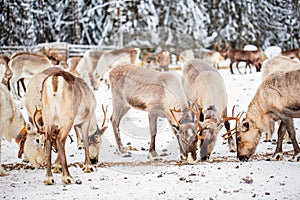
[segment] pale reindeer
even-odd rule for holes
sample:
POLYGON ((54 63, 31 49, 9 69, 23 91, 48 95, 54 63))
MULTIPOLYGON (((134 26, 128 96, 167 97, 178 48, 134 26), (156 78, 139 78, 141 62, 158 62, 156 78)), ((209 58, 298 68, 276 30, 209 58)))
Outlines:
POLYGON ((63 71, 51 73, 43 82, 42 87, 42 108, 41 112, 44 125, 43 125, 46 135, 46 140, 47 170, 44 182, 47 185, 51 185, 55 183, 51 170, 51 156, 52 146, 58 149, 58 160, 60 161, 62 168, 62 181, 66 184, 70 184, 74 183, 74 178, 70 175, 67 164, 65 149, 65 142, 73 125, 77 125, 83 135, 84 148, 85 154, 85 159, 83 168, 84 172, 88 172, 95 171, 94 167, 91 164, 89 143, 96 143, 98 152, 100 143, 96 141, 105 131, 106 127, 102 127, 99 131, 96 120, 95 111, 97 104, 95 97, 92 91, 84 81, 83 79, 78 78, 67 72, 63 71), (89 137, 90 133, 98 134, 95 136, 89 137), (52 143, 54 139, 56 143, 52 143))
POLYGON ((81 56, 74 56, 76 57, 71 57, 67 59, 67 61, 68 71, 73 75, 77 77, 80 77, 80 75, 77 71, 77 68, 78 64, 83 57, 81 56))
POLYGON ((169 67, 171 60, 170 56, 170 52, 165 49, 164 49, 159 53, 157 55, 156 61, 158 65, 158 70, 161 71, 168 71, 169 69, 169 67))
MULTIPOLYGON (((26 52, 21 52, 23 53, 18 53, 11 57, 11 58, 8 65, 12 73, 12 76, 10 80, 10 85, 12 90, 13 96, 17 98, 18 96, 16 91, 15 86, 18 81, 22 79, 30 79, 33 75, 38 73, 50 67, 52 67, 52 65, 50 61, 45 55, 37 54, 26 52)), ((26 88, 25 91, 26 93, 26 88)))
POLYGON ((229 59, 230 59, 230 71, 233 75, 234 73, 232 67, 233 63, 237 62, 236 63, 236 67, 239 73, 241 73, 238 67, 239 63, 242 62, 246 62, 245 71, 246 74, 247 66, 248 66, 250 70, 250 74, 251 72, 251 68, 250 64, 254 65, 256 67, 256 71, 259 72, 261 68, 261 66, 264 60, 268 59, 262 50, 263 49, 259 49, 254 51, 235 49, 230 49, 227 54, 229 59))
POLYGON ((299 82, 300 78, 300 70, 296 70, 294 71, 272 73, 266 77, 260 85, 250 103, 247 112, 246 117, 239 124, 236 137, 237 145, 237 157, 242 161, 246 161, 254 154, 263 132, 267 132, 269 128, 270 118, 276 121, 280 120, 281 122, 278 131, 277 147, 272 157, 272 160, 279 160, 283 159, 282 147, 283 135, 287 131, 292 142, 294 150, 293 161, 300 161, 300 150, 296 138, 296 134, 293 121, 293 118, 300 118, 300 111, 299 107, 300 103, 300 86, 299 82))
POLYGON ((195 116, 190 108, 179 77, 171 73, 167 72, 162 73, 154 70, 142 68, 129 64, 118 66, 112 69, 109 74, 109 79, 111 86, 113 110, 111 121, 115 137, 119 152, 123 155, 127 155, 127 148, 123 147, 120 136, 119 127, 122 117, 127 113, 130 108, 134 108, 148 112, 151 139, 148 159, 156 159, 158 156, 155 146, 155 140, 157 132, 157 121, 158 117, 163 117, 167 118, 177 137, 180 149, 181 156, 182 160, 188 158, 188 163, 193 163, 196 159, 196 148, 198 128, 197 122, 194 118, 195 116), (170 112, 174 109, 182 112, 170 112))
POLYGON ((19 143, 20 148, 19 152, 18 157, 21 158, 24 151, 26 157, 30 159, 35 167, 43 166, 44 156, 46 155, 39 153, 42 149, 41 143, 39 141, 34 128, 31 123, 26 122, 21 112, 14 101, 12 95, 4 85, 0 83, 0 176, 8 175, 7 173, 1 165, 1 148, 2 136, 6 138, 10 143, 13 138, 19 143), (27 151, 26 145, 28 144, 32 147, 32 151, 27 151), (35 160, 31 159, 31 154, 35 156, 35 160), (37 153, 40 156, 36 156, 37 153))
POLYGON ((103 78, 106 71, 115 66, 119 64, 128 63, 137 64, 140 51, 141 50, 133 48, 126 48, 122 49, 108 51, 97 51, 87 52, 78 64, 77 68, 77 72, 79 73, 81 78, 85 80, 89 86, 95 90, 98 90, 99 84, 99 80, 103 78))
MULTIPOLYGON (((262 67, 262 80, 263 80, 270 74, 281 71, 291 71, 295 70, 300 69, 300 63, 288 57, 279 55, 268 59, 263 62, 262 67)), ((273 119, 270 119, 270 127, 268 132, 266 133, 265 134, 265 141, 271 141, 272 136, 274 132, 275 128, 274 129, 275 123, 273 119)), ((285 139, 287 142, 289 139, 290 138, 286 137, 287 134, 285 134, 285 139)), ((280 122, 281 121, 277 122, 280 123, 280 122)))
MULTIPOLYGON (((205 61, 197 59, 193 59, 188 62, 183 68, 182 77, 183 84, 185 92, 188 98, 192 102, 197 102, 197 105, 201 107, 202 113, 202 134, 204 139, 202 139, 200 147, 200 160, 208 160, 214 148, 214 147, 217 140, 217 136, 224 124, 228 132, 230 129, 230 123, 226 120, 227 114, 227 106, 228 100, 225 84, 223 79, 218 70, 211 66, 205 61)), ((233 138, 229 136, 228 141, 229 150, 232 152, 236 151, 235 143, 233 138)))

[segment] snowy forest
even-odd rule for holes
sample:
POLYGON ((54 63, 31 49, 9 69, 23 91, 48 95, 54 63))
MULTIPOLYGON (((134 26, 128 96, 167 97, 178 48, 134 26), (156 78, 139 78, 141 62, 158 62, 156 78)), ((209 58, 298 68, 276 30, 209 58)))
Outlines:
POLYGON ((216 44, 229 44, 231 48, 241 48, 247 44, 253 44, 264 49, 269 46, 278 46, 284 49, 300 48, 300 0, 84 0, 57 1, 47 0, 0 0, 0 46, 29 46, 41 43, 56 42, 66 42, 72 44, 97 45, 113 45, 120 47, 136 46, 147 48, 165 47, 179 50, 190 48, 194 49, 205 48, 211 49, 216 48, 216 44))

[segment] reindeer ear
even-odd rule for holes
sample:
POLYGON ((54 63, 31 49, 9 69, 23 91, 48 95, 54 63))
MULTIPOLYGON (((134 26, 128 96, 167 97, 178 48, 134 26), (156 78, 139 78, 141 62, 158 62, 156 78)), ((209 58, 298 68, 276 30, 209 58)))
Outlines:
POLYGON ((245 132, 249 130, 249 122, 246 121, 242 123, 242 130, 241 131, 245 132))

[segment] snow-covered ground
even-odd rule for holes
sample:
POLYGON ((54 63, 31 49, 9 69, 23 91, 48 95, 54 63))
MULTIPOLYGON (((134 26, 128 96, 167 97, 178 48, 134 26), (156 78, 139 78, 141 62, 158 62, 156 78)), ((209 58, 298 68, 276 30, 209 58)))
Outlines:
MULTIPOLYGON (((283 161, 276 162, 267 160, 275 149, 276 144, 261 142, 259 145, 255 155, 249 162, 239 162, 236 158, 236 153, 228 153, 226 141, 219 137, 213 154, 208 162, 199 162, 194 165, 187 165, 180 162, 178 144, 165 119, 160 119, 156 144, 157 150, 163 160, 162 162, 149 162, 147 158, 150 139, 147 113, 131 109, 120 124, 121 136, 124 145, 132 147, 132 157, 126 158, 120 157, 116 152, 116 145, 110 121, 106 123, 108 128, 103 137, 101 149, 100 162, 95 173, 84 174, 80 167, 84 158, 83 150, 77 150, 76 141, 73 131, 74 143, 67 142, 67 157, 71 174, 78 184, 64 185, 61 181, 61 174, 55 174, 56 184, 52 186, 45 186, 43 182, 45 175, 45 169, 31 169, 30 165, 23 163, 21 159, 17 159, 18 147, 14 142, 2 141, 2 163, 9 172, 9 176, 0 177, 0 199, 7 199, 300 199, 300 164, 288 161, 292 156, 292 145, 284 144, 283 148, 286 153, 283 161)), ((219 71, 224 78, 229 98, 229 114, 233 105, 236 105, 236 112, 245 111, 261 80, 261 73, 241 74, 230 75, 229 69, 223 69, 219 71)), ((97 117, 101 125, 103 114, 101 110, 101 104, 108 105, 108 119, 111 114, 111 95, 109 90, 103 86, 100 91, 96 92, 98 103, 97 117)), ((299 133, 300 122, 295 119, 297 131, 299 133)), ((300 141, 300 134, 298 133, 298 141, 300 141)))

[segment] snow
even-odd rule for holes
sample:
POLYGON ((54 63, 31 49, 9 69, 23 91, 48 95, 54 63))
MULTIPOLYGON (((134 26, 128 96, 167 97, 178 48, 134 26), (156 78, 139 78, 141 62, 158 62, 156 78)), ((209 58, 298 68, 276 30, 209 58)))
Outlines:
MULTIPOLYGON (((23 163, 21 159, 17 158, 18 148, 17 144, 2 140, 2 163, 7 168, 8 164, 15 166, 21 165, 20 169, 8 170, 10 176, 0 177, 0 199, 7 199, 132 199, 269 199, 300 199, 300 182, 299 178, 300 164, 288 161, 292 156, 292 145, 284 144, 283 149, 285 153, 284 161, 266 161, 275 150, 276 144, 261 142, 258 147, 256 153, 249 162, 239 162, 236 158, 236 154, 228 152, 226 141, 219 137, 213 154, 208 162, 198 162, 194 165, 190 165, 180 162, 178 145, 176 139, 172 134, 169 126, 165 119, 159 119, 159 125, 156 143, 157 153, 161 155, 162 161, 156 162, 150 162, 147 158, 150 139, 147 113, 132 109, 122 120, 120 129, 123 145, 138 149, 137 151, 131 150, 132 157, 124 158, 116 154, 116 145, 111 125, 108 119, 105 124, 109 127, 103 136, 101 147, 100 163, 95 173, 83 173, 79 165, 83 164, 84 156, 83 150, 77 150, 76 141, 71 144, 67 141, 66 149, 70 172, 78 184, 64 185, 61 180, 61 174, 53 174, 57 184, 50 186, 45 186, 43 182, 45 175, 45 169, 31 169, 29 164, 23 163)), ((231 113, 232 106, 236 105, 236 113, 240 111, 246 111, 249 103, 261 81, 261 73, 231 75, 228 69, 221 69, 220 72, 224 78, 229 98, 228 113, 231 113)), ((103 85, 100 90, 95 93, 98 101, 97 117, 100 125, 102 122, 103 114, 101 110, 101 104, 108 105, 108 118, 111 114, 111 98, 110 91, 103 85)), ((296 132, 300 125, 299 121, 295 120, 296 132)), ((72 131, 71 136, 75 139, 75 135, 72 131)), ((25 116, 24 106, 22 110, 25 116)), ((298 142, 300 138, 298 133, 298 142)), ((220 134, 224 133, 223 129, 220 134)))

